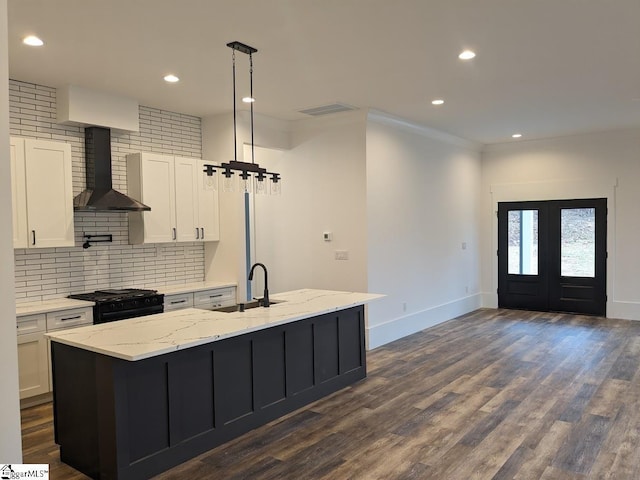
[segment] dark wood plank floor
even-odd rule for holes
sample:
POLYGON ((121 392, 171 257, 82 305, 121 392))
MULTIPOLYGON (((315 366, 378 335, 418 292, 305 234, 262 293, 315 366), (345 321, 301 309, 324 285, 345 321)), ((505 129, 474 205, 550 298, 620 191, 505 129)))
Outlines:
MULTIPOLYGON (((332 479, 640 479, 640 323, 572 315, 486 309, 478 311, 376 349, 368 354, 369 377, 365 380, 221 446, 163 474, 157 479, 332 479)), ((50 464, 53 480, 86 478, 60 462, 57 449, 53 442, 50 404, 23 410, 24 462, 50 464)))

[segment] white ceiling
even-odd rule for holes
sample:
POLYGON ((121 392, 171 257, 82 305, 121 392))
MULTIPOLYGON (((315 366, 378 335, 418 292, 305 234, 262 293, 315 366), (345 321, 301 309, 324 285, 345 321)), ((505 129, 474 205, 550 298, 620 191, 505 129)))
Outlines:
MULTIPOLYGON (((8 0, 9 26, 9 69, 11 78, 55 87, 70 84, 112 92, 137 99, 143 105, 201 116, 232 110, 230 41, 241 41, 260 50, 254 56, 255 112, 283 119, 307 118, 299 109, 336 102, 372 108, 480 143, 511 141, 510 134, 521 131, 523 140, 622 128, 640 127, 640 0, 243 0, 238 2, 211 0, 8 0), (37 34, 46 42, 44 48, 25 47, 20 41, 26 34, 37 34), (458 53, 466 47, 477 51, 477 57, 467 63, 457 59, 458 53), (161 78, 171 71, 183 80, 177 84, 166 84, 161 78), (442 97, 446 104, 435 108, 430 101, 442 97)), ((248 76, 248 56, 238 53, 239 90, 244 90, 248 76)))

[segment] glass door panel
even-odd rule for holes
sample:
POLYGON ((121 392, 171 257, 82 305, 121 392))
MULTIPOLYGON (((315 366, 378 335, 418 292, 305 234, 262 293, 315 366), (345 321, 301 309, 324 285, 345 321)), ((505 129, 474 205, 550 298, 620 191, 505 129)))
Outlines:
POLYGON ((518 275, 538 275, 538 210, 510 210, 508 213, 508 273, 518 275))
POLYGON ((562 208, 560 217, 561 227, 561 277, 580 277, 595 278, 596 244, 595 213, 595 208, 562 208))

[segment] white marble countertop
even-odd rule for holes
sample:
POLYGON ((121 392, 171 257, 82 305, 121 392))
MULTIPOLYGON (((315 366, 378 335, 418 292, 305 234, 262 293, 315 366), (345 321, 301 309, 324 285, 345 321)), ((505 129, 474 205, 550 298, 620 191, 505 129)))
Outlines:
POLYGON ((73 299, 65 298, 59 298, 51 300, 39 302, 20 303, 16 304, 16 316, 20 317, 22 316, 38 314, 85 307, 93 307, 94 302, 73 299))
POLYGON ((160 294, 170 295, 191 292, 195 292, 219 288, 236 287, 236 283, 230 282, 220 282, 207 281, 203 282, 198 282, 186 284, 169 285, 153 287, 148 287, 157 290, 160 294))
POLYGON ((273 301, 283 301, 268 308, 256 308, 241 312, 227 313, 190 308, 108 323, 77 328, 71 330, 46 334, 51 340, 95 352, 126 360, 133 361, 151 357, 287 323, 364 304, 385 295, 363 293, 305 289, 271 295, 273 301))

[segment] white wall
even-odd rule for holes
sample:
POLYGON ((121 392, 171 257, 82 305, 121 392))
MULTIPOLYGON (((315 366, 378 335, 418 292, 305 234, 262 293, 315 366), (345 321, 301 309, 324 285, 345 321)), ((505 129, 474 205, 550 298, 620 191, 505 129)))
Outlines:
MULTIPOLYGON (((363 111, 301 121, 292 126, 291 148, 280 152, 257 150, 257 162, 283 175, 282 196, 255 197, 255 260, 264 262, 269 268, 270 291, 275 292, 303 288, 311 288, 356 291, 367 291, 366 187, 365 164, 365 116, 363 111), (349 260, 335 260, 335 250, 347 250, 349 260), (332 242, 324 242, 323 235, 327 231, 333 234, 332 242)), ((261 295, 261 290, 254 290, 254 295, 261 295)))
POLYGON ((481 208, 482 230, 482 277, 483 305, 491 307, 497 306, 497 262, 495 253, 497 246, 495 210, 499 201, 539 200, 604 197, 608 199, 608 246, 607 317, 640 319, 640 284, 637 273, 640 269, 640 256, 637 249, 640 244, 640 217, 637 212, 640 201, 640 130, 634 129, 570 136, 543 140, 507 143, 486 147, 482 157, 482 193, 481 208))
POLYGON ((18 385, 17 343, 15 318, 13 253, 12 238, 12 219, 9 151, 8 68, 7 13, 7 0, 0 0, 0 107, 0 179, 0 223, 7 227, 0 230, 0 290, 0 378, 2 382, 2 393, 0 397, 0 463, 22 463, 22 456, 18 385))
MULTIPOLYGON (((383 114, 360 111, 294 122, 291 126, 291 148, 278 151, 257 148, 256 160, 262 165, 283 175, 282 196, 254 196, 255 260, 268 265, 270 292, 302 288, 314 288, 383 293, 388 297, 370 304, 368 311, 368 345, 372 348, 475 309, 480 305, 479 238, 479 218, 480 154, 476 144, 397 120, 383 114), (335 250, 347 251, 349 260, 335 260, 335 250), (323 241, 323 231, 332 233, 332 242, 323 241)), ((227 252, 235 248, 236 259, 244 256, 243 232, 239 228, 234 241, 221 241, 217 248, 227 252)), ((229 259, 212 259, 212 272, 218 271, 229 259)), ((253 284, 255 296, 261 296, 261 275, 253 284)), ((208 139, 205 133, 203 144, 206 152, 208 139)), ((205 120, 204 131, 209 131, 205 120)))
POLYGON ((479 237, 479 214, 480 156, 477 145, 425 128, 418 127, 379 113, 371 113, 367 126, 366 156, 368 236, 368 291, 388 295, 384 299, 372 303, 368 310, 369 332, 369 347, 372 348, 478 308, 480 304, 479 237))

